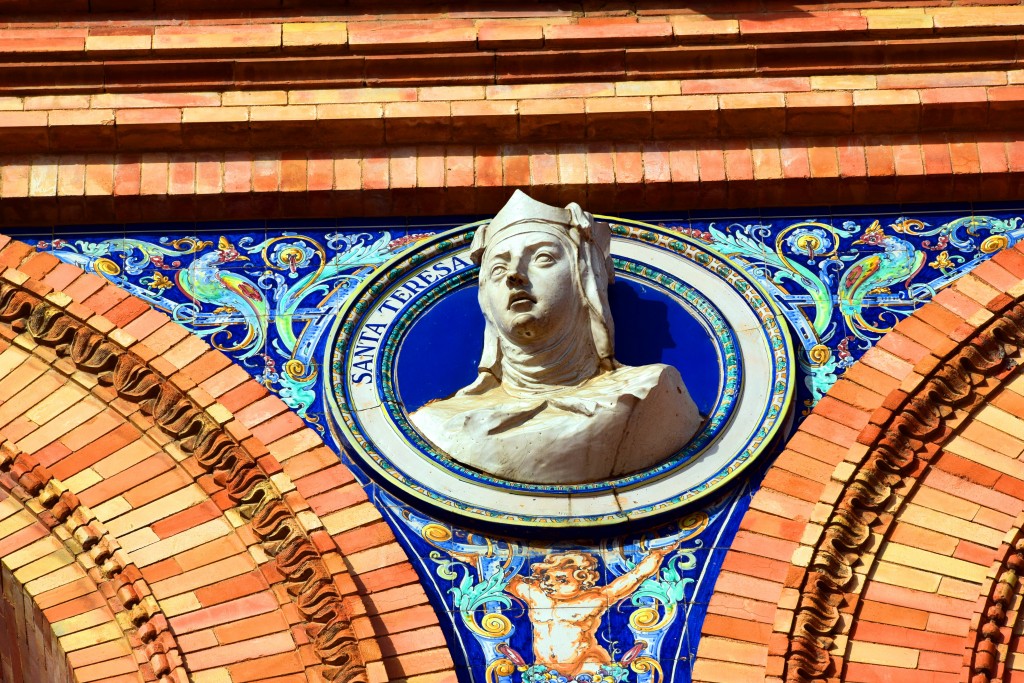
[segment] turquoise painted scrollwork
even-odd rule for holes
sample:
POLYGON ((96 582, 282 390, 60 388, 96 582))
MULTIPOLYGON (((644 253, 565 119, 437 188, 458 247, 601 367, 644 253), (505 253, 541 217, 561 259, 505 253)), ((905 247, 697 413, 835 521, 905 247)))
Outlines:
POLYGON ((802 347, 799 359, 809 396, 805 405, 812 407, 862 352, 944 287, 990 255, 1017 243, 1024 234, 1023 218, 973 215, 953 219, 934 226, 920 219, 898 217, 883 226, 882 220, 843 220, 840 228, 827 221, 808 219, 790 223, 734 223, 721 227, 712 222, 704 229, 689 227, 677 229, 681 233, 708 243, 728 257, 746 264, 783 310, 802 347))
POLYGON ((56 240, 41 245, 62 260, 104 277, 160 310, 212 345, 253 370, 253 374, 301 416, 316 421, 307 411, 316 399, 316 383, 319 373, 318 350, 346 296, 369 274, 406 247, 426 235, 418 233, 393 238, 391 233, 341 232, 327 233, 320 238, 286 232, 278 236, 258 240, 245 234, 233 240, 222 234, 215 242, 194 237, 161 238, 157 241, 121 238, 93 242, 56 240))

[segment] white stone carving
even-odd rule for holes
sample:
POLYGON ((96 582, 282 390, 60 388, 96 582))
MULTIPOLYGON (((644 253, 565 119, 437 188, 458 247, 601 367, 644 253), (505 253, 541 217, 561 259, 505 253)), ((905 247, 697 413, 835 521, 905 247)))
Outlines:
POLYGON ((547 206, 518 191, 488 225, 477 230, 470 255, 480 266, 478 299, 486 321, 482 356, 476 381, 447 398, 430 402, 411 415, 412 423, 432 442, 456 461, 501 479, 538 484, 575 484, 611 479, 654 466, 679 450, 696 432, 703 421, 676 368, 667 365, 623 366, 614 359, 613 323, 606 294, 612 277, 609 227, 573 203, 563 209, 547 206))

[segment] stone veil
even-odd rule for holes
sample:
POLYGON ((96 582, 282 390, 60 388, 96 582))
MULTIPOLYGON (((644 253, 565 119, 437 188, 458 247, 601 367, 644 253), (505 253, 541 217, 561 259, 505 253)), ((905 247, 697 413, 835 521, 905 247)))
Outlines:
POLYGON ((572 203, 563 209, 539 203, 518 190, 493 220, 477 230, 471 249, 471 259, 480 266, 478 300, 486 322, 477 380, 448 398, 432 401, 410 415, 413 423, 432 442, 456 461, 501 479, 538 484, 576 484, 611 479, 654 466, 679 450, 696 432, 703 421, 676 368, 661 363, 635 367, 622 365, 614 359, 614 328, 607 296, 612 277, 610 227, 572 203))

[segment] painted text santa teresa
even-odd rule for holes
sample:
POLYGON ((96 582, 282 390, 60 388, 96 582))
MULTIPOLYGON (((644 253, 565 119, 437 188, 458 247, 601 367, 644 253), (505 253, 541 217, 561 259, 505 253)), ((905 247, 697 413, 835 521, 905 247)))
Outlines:
POLYGON ((375 374, 375 361, 387 329, 391 321, 396 317, 421 293, 428 287, 440 280, 472 267, 473 264, 453 255, 435 264, 430 268, 415 275, 393 291, 377 307, 376 313, 380 319, 366 324, 354 341, 350 374, 350 381, 354 384, 372 384, 376 381, 375 374))

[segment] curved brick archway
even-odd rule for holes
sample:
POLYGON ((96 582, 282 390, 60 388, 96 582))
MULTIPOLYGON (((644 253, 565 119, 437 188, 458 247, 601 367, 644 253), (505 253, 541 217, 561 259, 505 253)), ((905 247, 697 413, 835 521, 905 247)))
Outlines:
MULTIPOLYGON (((41 627, 53 633, 74 679, 186 681, 197 675, 216 681, 294 680, 383 681, 451 678, 452 664, 435 617, 402 549, 352 476, 314 432, 240 368, 162 315, 103 280, 3 237, 0 254, 0 422, 0 554, 12 587, 30 596, 41 627)), ((3 640, 0 651, 14 651, 20 645, 3 640)))
POLYGON ((703 629, 694 680, 702 681, 999 681, 1020 644, 1013 634, 1017 619, 1016 572, 1024 568, 1021 526, 1024 514, 1024 376, 1018 366, 1024 341, 1024 251, 1016 249, 1001 253, 949 287, 886 336, 832 388, 792 438, 767 475, 726 558, 703 629))
POLYGON ((0 494, 0 527, 5 538, 0 544, 0 554, 5 556, 0 567, 0 680, 12 683, 30 683, 34 681, 51 681, 55 683, 70 683, 75 680, 71 669, 77 664, 86 678, 97 672, 90 654, 82 645, 92 633, 103 632, 105 641, 104 650, 108 653, 131 653, 131 647, 94 581, 67 551, 66 547, 18 497, 8 493, 8 481, 4 481, 0 494), (40 594, 47 592, 47 574, 39 575, 43 569, 56 569, 63 582, 82 592, 83 597, 57 603, 40 594), (57 634, 75 634, 76 638, 62 644, 57 634), (86 626, 76 633, 75 620, 86 626), (20 550, 8 553, 8 549, 20 546, 20 550), (74 655, 69 659, 65 644, 74 655))

